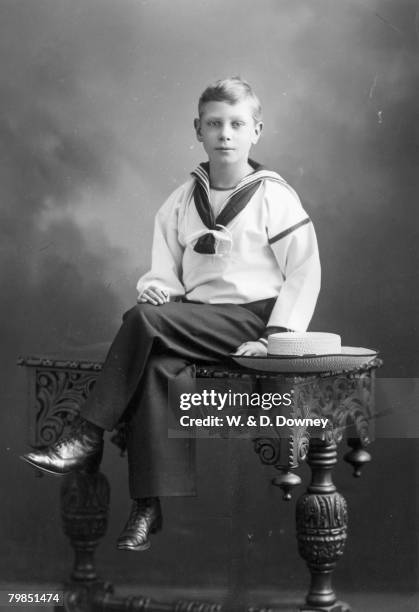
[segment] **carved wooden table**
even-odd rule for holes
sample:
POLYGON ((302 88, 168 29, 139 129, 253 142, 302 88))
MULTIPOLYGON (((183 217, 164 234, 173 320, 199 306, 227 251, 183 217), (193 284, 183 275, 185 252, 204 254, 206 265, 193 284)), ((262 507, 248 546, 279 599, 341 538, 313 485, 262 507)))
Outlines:
MULTIPOLYGON (((294 471, 305 459, 311 468, 312 479, 306 491, 298 499, 296 511, 296 526, 299 551, 308 566, 311 576, 311 584, 301 611, 310 612, 351 612, 348 604, 338 601, 332 586, 332 573, 344 550, 347 537, 348 512, 346 501, 333 484, 332 471, 337 462, 337 445, 346 436, 350 449, 344 459, 354 466, 354 476, 360 476, 362 466, 372 458, 365 448, 373 438, 375 370, 383 363, 377 358, 366 366, 347 372, 326 372, 318 374, 271 374, 247 370, 228 364, 197 367, 197 378, 250 378, 256 386, 265 383, 291 386, 294 392, 292 417, 328 418, 329 426, 320 437, 311 437, 309 429, 301 425, 292 427, 287 438, 254 438, 253 443, 261 461, 278 470, 272 482, 283 490, 284 499, 290 499, 293 488, 302 482, 294 471)), ((143 612, 228 612, 232 609, 219 604, 183 600, 171 603, 158 602, 144 597, 119 598, 114 595, 112 586, 98 579, 94 562, 94 550, 106 531, 109 500, 109 484, 103 473, 89 474, 78 472, 64 477, 61 492, 61 506, 64 529, 75 551, 75 561, 70 580, 65 587, 65 611, 133 610, 143 612)), ((19 365, 26 366, 29 375, 30 445, 36 449, 45 448, 66 432, 78 414, 80 406, 93 387, 102 365, 100 360, 25 357, 18 360, 19 365)), ((124 446, 123 426, 110 439, 123 450, 124 446)), ((272 608, 251 608, 247 612, 275 612, 272 608)))

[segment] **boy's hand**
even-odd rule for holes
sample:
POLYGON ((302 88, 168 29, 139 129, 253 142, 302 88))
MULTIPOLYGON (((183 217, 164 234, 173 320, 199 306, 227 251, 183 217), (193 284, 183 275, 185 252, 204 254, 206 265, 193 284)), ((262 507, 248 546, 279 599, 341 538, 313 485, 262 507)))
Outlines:
POLYGON ((154 305, 160 305, 165 303, 169 301, 169 293, 160 287, 151 285, 144 290, 137 298, 137 303, 150 303, 154 305))
POLYGON ((263 342, 257 341, 251 341, 241 344, 232 355, 239 356, 260 356, 267 357, 267 346, 263 342))

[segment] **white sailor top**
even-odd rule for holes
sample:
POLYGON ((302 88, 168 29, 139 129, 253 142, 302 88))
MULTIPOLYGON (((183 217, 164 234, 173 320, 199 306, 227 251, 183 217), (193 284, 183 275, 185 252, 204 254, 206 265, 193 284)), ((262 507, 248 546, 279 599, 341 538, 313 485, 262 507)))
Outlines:
POLYGON ((298 331, 306 330, 313 314, 320 287, 320 266, 316 236, 313 226, 296 193, 277 173, 266 170, 252 162, 257 171, 242 180, 236 187, 220 214, 214 219, 209 208, 210 191, 208 164, 201 164, 192 174, 192 178, 182 185, 171 194, 156 215, 153 240, 151 269, 138 280, 137 289, 140 295, 151 284, 168 290, 171 300, 182 296, 189 300, 211 304, 226 303, 242 304, 268 298, 276 298, 267 326, 283 327, 298 331), (198 186, 202 197, 204 213, 199 209, 198 186), (248 194, 237 208, 237 200, 247 189, 248 194), (233 211, 223 215, 233 203, 233 211), (212 246, 208 247, 208 238, 212 246))

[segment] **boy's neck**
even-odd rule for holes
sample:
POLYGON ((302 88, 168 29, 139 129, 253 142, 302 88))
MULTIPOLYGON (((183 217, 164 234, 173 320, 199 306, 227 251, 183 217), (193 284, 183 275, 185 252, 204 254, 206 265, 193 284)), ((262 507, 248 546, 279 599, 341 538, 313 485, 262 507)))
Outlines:
POLYGON ((218 164, 210 163, 209 171, 210 183, 211 187, 223 189, 233 188, 246 176, 254 172, 254 168, 247 162, 241 162, 237 164, 218 164))

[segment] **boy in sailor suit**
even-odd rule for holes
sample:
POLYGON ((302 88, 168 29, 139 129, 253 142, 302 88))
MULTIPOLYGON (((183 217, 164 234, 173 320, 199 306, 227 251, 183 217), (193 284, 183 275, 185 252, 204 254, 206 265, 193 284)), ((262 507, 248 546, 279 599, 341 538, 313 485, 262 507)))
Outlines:
POLYGON ((127 441, 130 493, 133 500, 131 514, 117 544, 120 550, 146 550, 150 545, 149 535, 161 527, 160 496, 195 495, 193 439, 167 438, 167 392, 169 379, 191 378, 195 362, 220 361, 233 351, 237 355, 266 355, 268 334, 277 331, 306 330, 312 316, 320 287, 320 266, 314 229, 295 192, 277 173, 267 170, 249 158, 250 149, 259 139, 263 127, 260 104, 249 84, 236 77, 217 82, 206 89, 199 99, 199 116, 195 121, 196 135, 208 155, 208 162, 200 164, 187 181, 172 193, 157 213, 154 231, 151 269, 139 280, 137 304, 124 315, 122 325, 111 347, 95 387, 81 411, 81 420, 72 432, 45 451, 30 453, 24 457, 26 461, 48 472, 63 474, 76 469, 88 469, 98 465, 103 451, 103 429, 111 431, 124 415, 128 429, 127 441))

